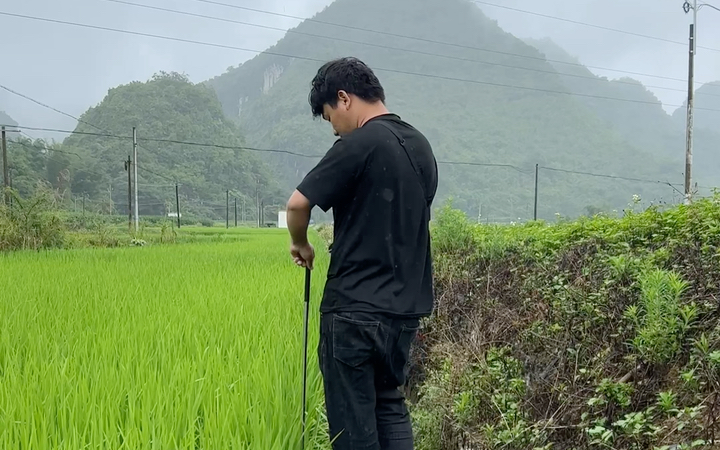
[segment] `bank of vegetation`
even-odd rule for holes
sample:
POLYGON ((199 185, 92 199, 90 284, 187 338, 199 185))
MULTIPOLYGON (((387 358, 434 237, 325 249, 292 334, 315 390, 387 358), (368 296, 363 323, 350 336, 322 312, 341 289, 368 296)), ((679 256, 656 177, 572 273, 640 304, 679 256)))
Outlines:
POLYGON ((463 213, 446 206, 435 219, 434 236, 438 308, 428 321, 415 351, 410 395, 420 450, 487 449, 652 449, 712 448, 720 432, 720 196, 664 210, 657 208, 634 212, 631 205, 621 218, 602 216, 553 224, 535 223, 513 226, 478 226, 468 223, 463 213))

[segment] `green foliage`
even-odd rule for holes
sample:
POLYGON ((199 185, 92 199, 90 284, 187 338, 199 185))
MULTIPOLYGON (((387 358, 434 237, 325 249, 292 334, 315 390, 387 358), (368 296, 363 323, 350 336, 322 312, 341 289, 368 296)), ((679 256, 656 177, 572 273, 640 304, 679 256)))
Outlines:
POLYGON ((461 254, 465 253, 473 247, 472 225, 468 221, 467 217, 462 211, 452 208, 452 202, 448 201, 436 214, 432 229, 433 247, 435 251, 441 254, 461 254))
POLYGON ((437 309, 426 325, 422 347, 425 356, 413 409, 420 449, 507 448, 596 448, 645 450, 673 442, 686 448, 719 438, 710 405, 717 401, 717 388, 720 384, 720 332, 716 294, 720 284, 720 196, 668 209, 653 207, 640 211, 635 201, 621 218, 602 215, 549 224, 539 222, 510 226, 470 225, 460 212, 444 207, 434 223, 435 260, 441 263, 435 275, 437 309), (468 231, 471 238, 461 257, 463 263, 451 264, 457 247, 440 243, 464 238, 468 231))
POLYGON ((36 250, 62 247, 65 239, 65 226, 60 216, 52 190, 43 184, 39 184, 33 196, 26 199, 22 198, 14 191, 7 191, 7 198, 12 200, 11 204, 0 203, 0 251, 17 250, 36 250))
POLYGON ((697 314, 697 309, 692 306, 688 305, 680 309, 681 298, 689 285, 676 273, 657 269, 644 273, 640 278, 641 295, 640 299, 641 309, 630 307, 626 315, 633 321, 638 330, 638 335, 633 341, 634 346, 645 361, 652 363, 666 363, 672 360, 680 348, 684 338, 684 334, 697 314))

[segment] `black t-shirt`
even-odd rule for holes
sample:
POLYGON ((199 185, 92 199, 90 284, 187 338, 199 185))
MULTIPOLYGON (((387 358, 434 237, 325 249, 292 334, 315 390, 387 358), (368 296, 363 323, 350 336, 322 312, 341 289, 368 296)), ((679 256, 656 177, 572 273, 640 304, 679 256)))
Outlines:
POLYGON ((420 132, 393 114, 385 114, 369 121, 362 127, 340 138, 297 188, 311 203, 326 212, 332 208, 334 219, 334 240, 321 312, 368 312, 403 317, 421 317, 430 315, 434 306, 429 225, 431 205, 436 193, 438 181, 437 166, 430 144, 420 132))

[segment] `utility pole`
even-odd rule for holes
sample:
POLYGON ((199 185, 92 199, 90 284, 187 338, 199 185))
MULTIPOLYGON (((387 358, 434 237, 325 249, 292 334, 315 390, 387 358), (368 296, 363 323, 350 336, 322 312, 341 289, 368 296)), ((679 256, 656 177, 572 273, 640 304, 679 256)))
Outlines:
POLYGON ((238 220, 237 203, 237 199, 235 196, 234 201, 234 212, 235 226, 237 229, 238 224, 238 220))
POLYGON ((1 132, 2 148, 3 167, 4 185, 4 196, 6 205, 10 204, 9 203, 9 171, 7 151, 6 132, 6 127, 2 126, 1 132))
POLYGON ((260 203, 260 213, 259 211, 260 217, 259 215, 260 218, 259 223, 260 221, 259 228, 262 228, 263 224, 265 221, 265 200, 261 200, 260 203))
POLYGON ((688 89, 687 114, 687 132, 685 174, 685 204, 691 203, 692 187, 692 166, 694 115, 694 73, 695 57, 697 53, 697 18, 699 10, 706 6, 719 11, 719 8, 707 3, 698 4, 698 0, 684 0, 683 9, 687 15, 692 9, 693 15, 692 23, 690 26, 689 51, 689 66, 688 89))
POLYGON ((134 180, 134 208, 135 230, 136 234, 139 229, 139 216, 138 193, 138 178, 137 173, 138 169, 137 160, 138 157, 137 152, 137 136, 136 129, 137 128, 133 127, 133 160, 134 172, 133 176, 134 180))
POLYGON ((260 227, 260 219, 260 211, 259 190, 259 179, 257 180, 256 193, 256 203, 257 223, 259 229, 260 227))
POLYGON ((229 190, 227 190, 226 193, 226 229, 229 229, 229 190))
MULTIPOLYGON (((9 186, 12 191, 13 187, 12 179, 13 172, 12 174, 12 169, 9 169, 9 186)), ((13 205, 13 198, 14 197, 10 196, 10 205, 11 209, 13 205)))
POLYGON ((128 221, 129 231, 133 230, 132 229, 132 183, 131 179, 132 169, 132 161, 130 155, 128 155, 128 159, 125 162, 125 168, 128 173, 128 221))
POLYGON ((538 215, 538 190, 539 168, 539 164, 536 164, 535 177, 535 183, 534 204, 534 212, 533 216, 535 221, 537 221, 538 215))
POLYGON ((179 186, 177 182, 175 185, 176 201, 177 220, 178 230, 181 226, 180 210, 179 197, 179 186))
MULTIPOLYGON (((687 205, 691 202, 692 166, 693 140, 694 114, 694 59, 696 46, 695 33, 695 24, 690 24, 689 51, 689 66, 688 89, 687 114, 687 129, 686 134, 687 138, 686 147, 685 170, 685 201, 687 205)), ((695 8, 695 18, 697 10, 695 8)))

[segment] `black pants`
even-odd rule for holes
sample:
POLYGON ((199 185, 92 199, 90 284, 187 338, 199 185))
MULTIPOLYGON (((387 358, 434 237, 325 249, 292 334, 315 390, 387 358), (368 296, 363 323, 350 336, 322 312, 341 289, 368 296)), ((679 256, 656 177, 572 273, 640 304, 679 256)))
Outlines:
POLYGON ((410 418, 403 395, 399 388, 406 382, 410 346, 416 335, 419 325, 419 319, 395 319, 384 316, 364 313, 334 313, 322 315, 320 341, 318 350, 321 371, 323 375, 326 404, 330 435, 335 450, 413 450, 413 436, 410 418))

